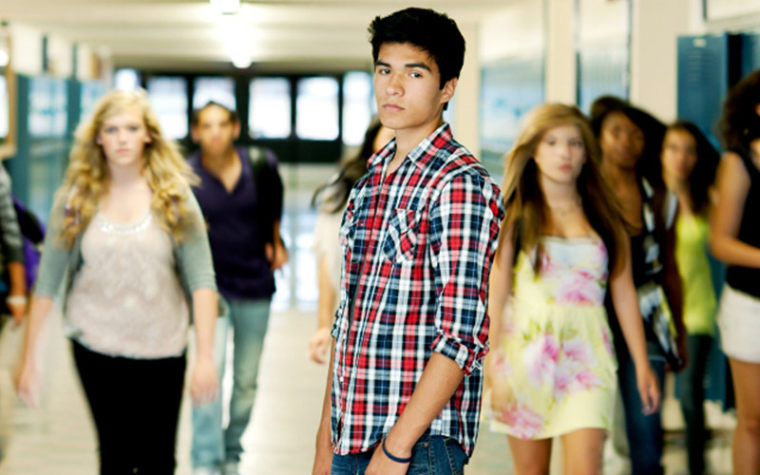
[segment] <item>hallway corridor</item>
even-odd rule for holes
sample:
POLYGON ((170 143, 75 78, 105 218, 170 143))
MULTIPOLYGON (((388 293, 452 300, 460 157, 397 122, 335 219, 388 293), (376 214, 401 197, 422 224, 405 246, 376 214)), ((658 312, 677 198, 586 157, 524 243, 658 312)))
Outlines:
MULTIPOLYGON (((289 190, 286 198, 287 214, 282 227, 290 247, 291 261, 287 269, 278 276, 279 291, 275 298, 263 355, 258 394, 251 424, 242 441, 245 451, 241 464, 241 474, 301 475, 310 473, 314 449, 314 442, 326 376, 326 367, 310 362, 307 352, 308 341, 316 325, 316 290, 314 264, 311 255, 311 232, 315 216, 308 206, 311 190, 332 172, 328 167, 282 167, 283 178, 289 190)), ((47 350, 47 376, 42 406, 36 409, 25 408, 15 397, 7 369, 20 348, 19 332, 6 330, 0 344, 0 439, 6 436, 5 458, 0 465, 0 475, 89 475, 97 473, 96 445, 92 425, 73 364, 68 343, 62 335, 60 317, 51 318, 47 350)), ((482 425, 474 456, 466 470, 471 475, 511 474, 511 464, 507 444, 503 436, 489 433, 487 425, 482 425)), ((730 474, 730 429, 718 429, 709 447, 708 456, 712 474, 730 474)), ((180 421, 177 456, 177 474, 191 475, 189 450, 191 438, 189 398, 186 393, 180 421)), ((665 462, 668 474, 684 474, 686 461, 682 433, 670 430, 667 434, 665 462)), ((626 474, 626 460, 614 455, 609 442, 605 452, 604 474, 626 474)), ((677 403, 672 398, 666 401, 664 420, 667 428, 677 428, 681 421, 677 403)), ((708 410, 708 417, 718 427, 732 427, 732 417, 708 410)), ((561 459, 555 456, 552 473, 561 473, 561 459)), ((229 379, 224 382, 228 390, 231 383, 229 379)))

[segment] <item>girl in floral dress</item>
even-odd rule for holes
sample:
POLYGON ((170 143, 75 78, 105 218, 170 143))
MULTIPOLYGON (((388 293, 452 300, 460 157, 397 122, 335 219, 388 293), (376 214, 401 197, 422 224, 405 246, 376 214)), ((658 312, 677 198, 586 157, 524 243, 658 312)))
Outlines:
POLYGON ((552 437, 561 436, 566 473, 600 473, 604 438, 611 425, 616 386, 616 363, 603 300, 608 288, 636 368, 639 391, 647 411, 657 411, 660 401, 659 387, 647 360, 643 328, 632 278, 629 245, 615 202, 599 173, 599 153, 589 122, 576 107, 557 104, 544 104, 531 112, 512 151, 508 154, 504 191, 507 212, 490 279, 491 346, 494 350, 489 359, 487 374, 491 390, 492 430, 507 434, 516 473, 548 473, 552 437))

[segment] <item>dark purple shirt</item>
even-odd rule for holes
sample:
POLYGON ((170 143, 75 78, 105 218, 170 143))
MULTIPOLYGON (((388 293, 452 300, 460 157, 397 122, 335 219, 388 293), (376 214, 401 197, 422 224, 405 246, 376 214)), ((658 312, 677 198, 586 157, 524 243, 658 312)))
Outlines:
POLYGON ((274 279, 264 248, 266 240, 270 241, 273 231, 268 217, 275 216, 278 220, 282 209, 273 210, 271 203, 281 203, 282 188, 277 171, 277 161, 273 154, 268 152, 269 170, 273 177, 265 177, 267 182, 276 181, 280 185, 269 193, 279 192, 279 196, 270 198, 258 196, 248 152, 245 148, 237 148, 242 167, 240 176, 232 191, 228 192, 220 180, 203 167, 200 152, 191 155, 187 161, 202 181, 193 190, 202 210, 208 226, 208 233, 219 291, 228 299, 269 299, 275 290, 274 279))

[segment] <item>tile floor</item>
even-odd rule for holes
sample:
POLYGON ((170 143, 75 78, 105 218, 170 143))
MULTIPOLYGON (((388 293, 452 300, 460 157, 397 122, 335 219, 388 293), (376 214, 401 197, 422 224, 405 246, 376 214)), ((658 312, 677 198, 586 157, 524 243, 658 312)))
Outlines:
MULTIPOLYGON (((242 474, 310 474, 314 441, 326 374, 326 368, 311 362, 307 355, 307 342, 315 326, 316 286, 311 276, 315 275, 310 236, 315 217, 308 207, 310 191, 333 170, 323 167, 283 168, 283 177, 290 190, 286 198, 287 212, 282 225, 291 250, 291 264, 278 278, 279 291, 276 296, 263 356, 258 395, 251 423, 244 437, 245 452, 241 465, 242 474)), ((45 395, 40 408, 30 409, 19 404, 12 389, 9 370, 20 347, 20 332, 6 328, 0 340, 0 453, 6 454, 0 465, 0 475, 84 475, 97 473, 97 459, 93 429, 65 340, 61 335, 59 317, 51 319, 46 350, 47 370, 45 395)), ((511 474, 509 450, 503 436, 483 430, 466 473, 474 475, 511 474)), ((722 414, 714 405, 708 405, 709 424, 716 429, 707 454, 711 474, 730 474, 730 443, 734 421, 731 415, 722 414)), ((686 474, 680 416, 676 401, 670 398, 664 409, 664 423, 667 428, 665 462, 667 474, 686 474)), ((183 404, 177 452, 178 474, 190 474, 189 450, 190 442, 190 407, 187 401, 183 404)), ((628 474, 627 460, 616 454, 610 441, 605 450, 604 473, 628 474)), ((554 457, 552 473, 560 473, 561 457, 554 457)))

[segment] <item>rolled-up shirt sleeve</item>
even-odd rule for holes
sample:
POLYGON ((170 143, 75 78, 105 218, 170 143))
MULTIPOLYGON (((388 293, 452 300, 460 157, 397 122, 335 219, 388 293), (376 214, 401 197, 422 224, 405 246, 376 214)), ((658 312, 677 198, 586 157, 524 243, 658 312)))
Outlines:
POLYGON ((434 201, 430 211, 431 258, 434 269, 437 300, 435 316, 435 329, 437 333, 431 349, 450 358, 467 374, 479 368, 486 353, 489 323, 487 313, 488 279, 496 247, 500 224, 504 214, 502 200, 498 188, 488 179, 479 174, 462 172, 458 174, 442 187, 440 194, 434 201))

